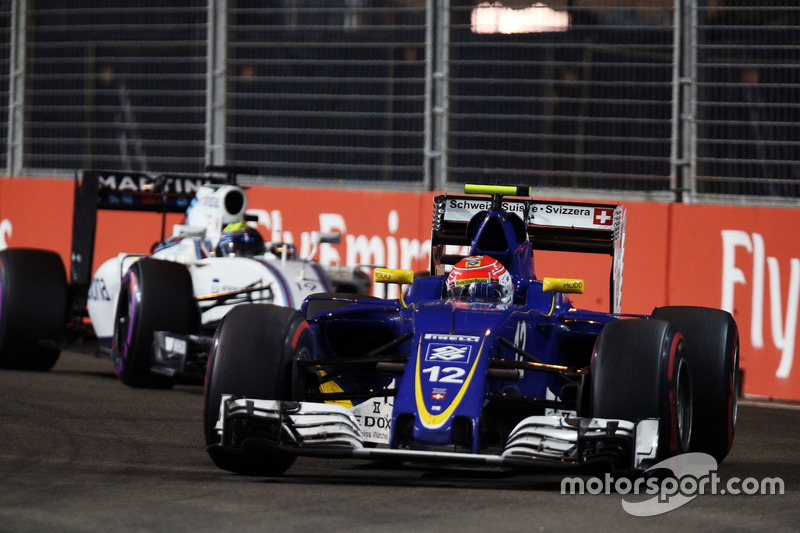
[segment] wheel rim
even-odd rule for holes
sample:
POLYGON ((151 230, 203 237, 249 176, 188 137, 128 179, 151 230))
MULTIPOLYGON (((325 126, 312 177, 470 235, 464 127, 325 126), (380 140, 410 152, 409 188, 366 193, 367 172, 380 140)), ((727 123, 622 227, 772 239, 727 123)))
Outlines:
POLYGON ((134 307, 134 303, 131 297, 131 292, 123 283, 123 287, 119 295, 119 305, 124 305, 126 310, 118 319, 115 329, 115 334, 114 338, 115 348, 114 352, 115 356, 114 363, 115 372, 118 377, 122 374, 128 354, 129 342, 132 334, 131 329, 133 321, 132 314, 134 307))
POLYGON ((692 401, 691 386, 688 366, 685 360, 681 359, 676 373, 675 394, 675 403, 678 441, 682 450, 687 451, 689 450, 692 428, 692 401))

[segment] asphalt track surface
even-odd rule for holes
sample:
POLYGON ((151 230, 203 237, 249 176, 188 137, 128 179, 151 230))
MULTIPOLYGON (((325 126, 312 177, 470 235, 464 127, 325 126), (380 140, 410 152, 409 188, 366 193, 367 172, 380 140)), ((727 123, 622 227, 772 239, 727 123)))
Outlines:
POLYGON ((65 352, 53 370, 41 374, 0 370, 0 532, 151 531, 155 532, 298 531, 388 532, 409 531, 457 532, 672 531, 800 531, 800 409, 747 403, 742 404, 734 449, 716 473, 724 483, 736 478, 781 478, 784 482, 784 495, 701 495, 665 514, 647 518, 630 516, 622 509, 622 494, 562 495, 560 474, 499 475, 450 470, 433 471, 393 470, 370 463, 302 458, 280 479, 238 476, 217 469, 205 454, 201 423, 202 388, 181 385, 172 390, 133 390, 115 380, 110 361, 75 352, 65 352))

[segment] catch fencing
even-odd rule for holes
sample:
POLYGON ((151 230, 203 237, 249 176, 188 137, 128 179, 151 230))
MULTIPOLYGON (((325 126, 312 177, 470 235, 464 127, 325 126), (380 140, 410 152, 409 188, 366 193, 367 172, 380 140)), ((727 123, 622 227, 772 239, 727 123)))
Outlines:
POLYGON ((11 176, 71 175, 76 168, 107 168, 169 172, 199 172, 212 163, 252 168, 253 181, 435 190, 453 189, 463 182, 531 184, 543 193, 574 195, 620 195, 680 201, 797 205, 800 197, 800 5, 794 0, 549 0, 544 2, 455 0, 199 0, 161 1, 9 0, 0 3, 0 132, 8 149, 0 153, 0 163, 11 176))

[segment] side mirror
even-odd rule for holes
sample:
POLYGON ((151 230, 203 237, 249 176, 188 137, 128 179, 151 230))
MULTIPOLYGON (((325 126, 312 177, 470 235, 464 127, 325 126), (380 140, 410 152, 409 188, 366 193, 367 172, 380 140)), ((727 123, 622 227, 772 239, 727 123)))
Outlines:
POLYGON ((304 261, 313 261, 316 254, 321 243, 330 244, 339 244, 341 241, 341 233, 337 232, 327 232, 311 231, 311 239, 312 247, 310 252, 304 261))
POLYGON ((545 277, 543 280, 543 291, 555 293, 563 293, 582 294, 584 290, 584 280, 580 279, 560 278, 555 278, 545 277))
POLYGON ((414 277, 414 270, 376 268, 374 271, 374 282, 379 283, 409 284, 413 283, 414 277))
POLYGON ((325 232, 311 231, 311 238, 312 244, 316 245, 322 243, 333 244, 337 244, 341 243, 341 233, 337 232, 325 232))
MULTIPOLYGON (((375 283, 391 283, 400 285, 405 284, 412 284, 414 280, 414 270, 375 268, 373 277, 375 283)), ((404 301, 402 291, 401 289, 400 294, 400 300, 401 304, 404 308, 407 307, 404 301)))

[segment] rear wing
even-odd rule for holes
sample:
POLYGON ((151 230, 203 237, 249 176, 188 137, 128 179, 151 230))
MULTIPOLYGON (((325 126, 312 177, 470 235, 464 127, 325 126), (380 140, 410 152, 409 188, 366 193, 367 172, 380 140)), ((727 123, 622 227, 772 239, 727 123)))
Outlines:
MULTIPOLYGON (((625 210, 621 205, 593 203, 545 201, 528 198, 516 198, 502 197, 502 210, 517 214, 525 223, 529 239, 534 250, 604 254, 612 257, 610 280, 611 312, 620 313, 625 231, 625 210)), ((433 228, 431 242, 432 274, 440 273, 445 264, 452 264, 456 258, 445 253, 445 245, 471 246, 466 230, 469 220, 479 212, 489 210, 493 201, 489 198, 463 195, 445 195, 434 197, 433 228)))
POLYGON ((70 278, 70 282, 87 287, 91 281, 98 210, 120 210, 162 213, 162 240, 165 232, 165 218, 167 213, 185 213, 201 186, 214 183, 223 184, 227 183, 236 184, 237 174, 255 174, 256 169, 222 166, 207 167, 208 174, 153 174, 145 172, 89 169, 76 171, 74 183, 74 202, 70 278))

